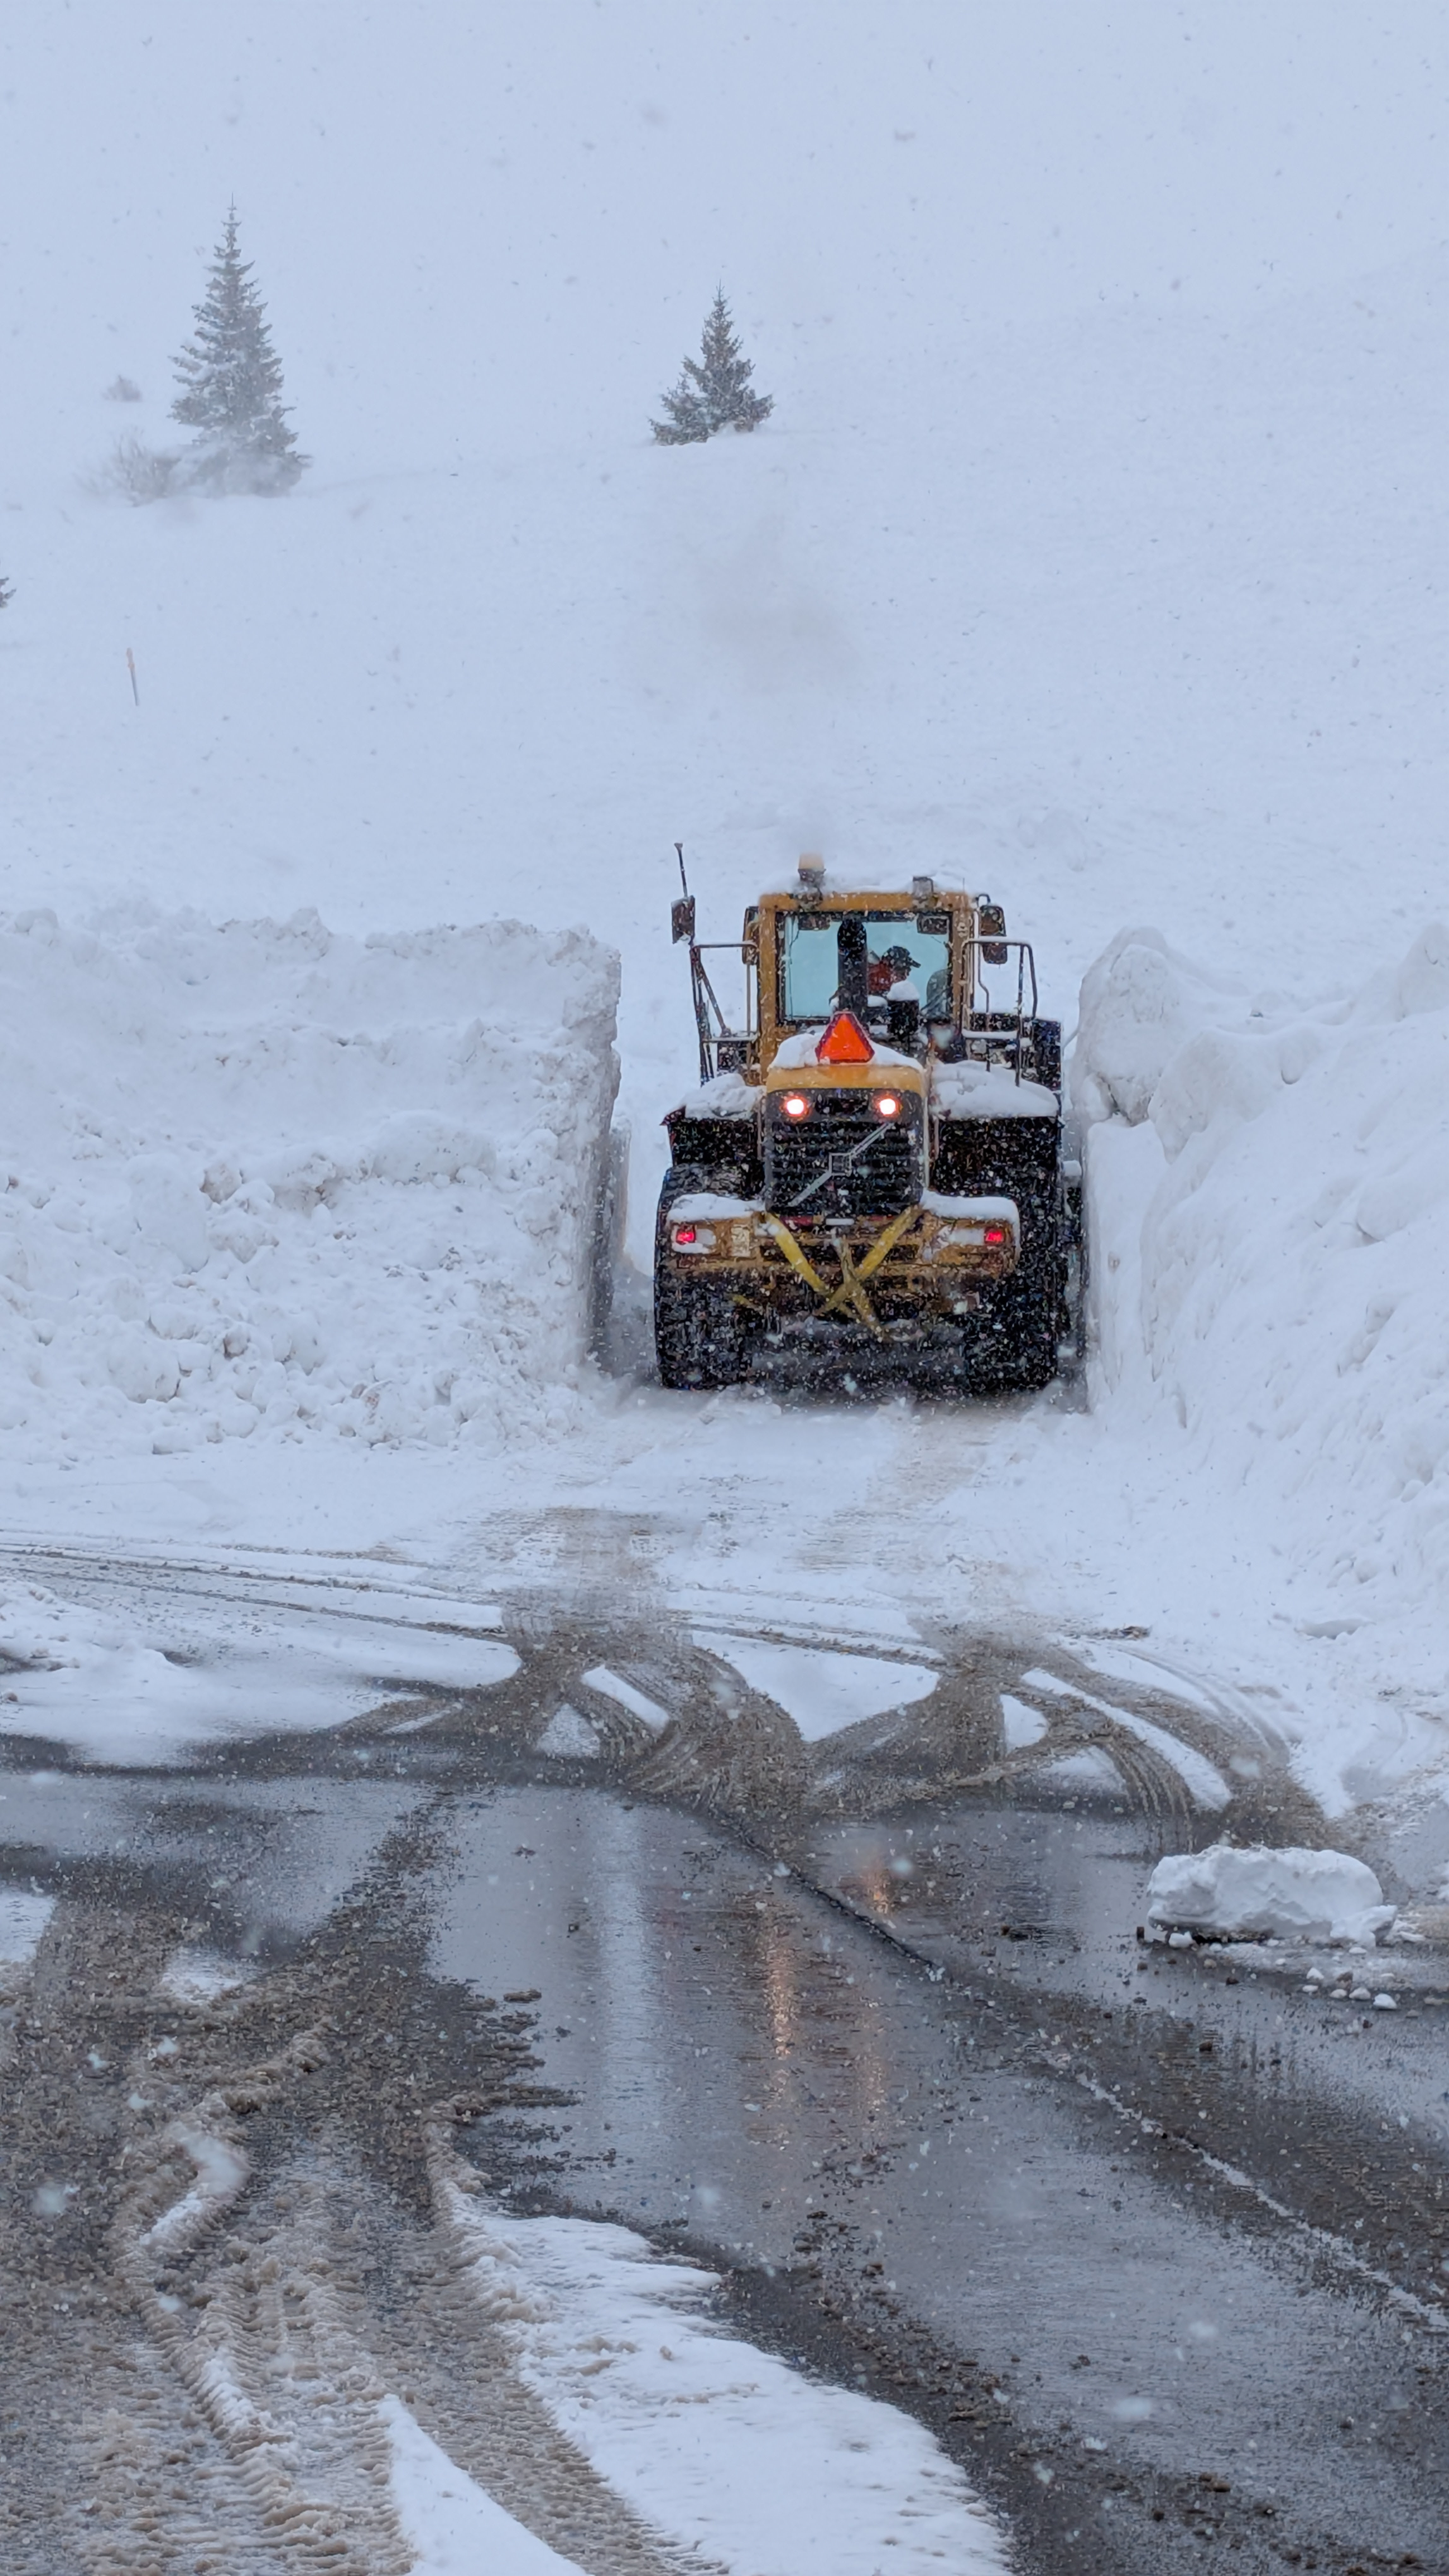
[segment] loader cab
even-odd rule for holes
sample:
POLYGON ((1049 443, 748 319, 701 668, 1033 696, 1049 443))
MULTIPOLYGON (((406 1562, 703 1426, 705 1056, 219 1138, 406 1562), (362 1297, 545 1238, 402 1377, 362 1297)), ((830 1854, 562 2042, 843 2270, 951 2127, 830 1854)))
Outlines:
POLYGON ((909 891, 837 892, 803 863, 799 891, 765 896, 751 912, 751 933, 757 953, 761 1076, 766 1076, 781 1044, 806 1028, 822 1026, 837 1009, 849 1010, 880 1044, 923 1060, 933 1044, 942 1043, 977 999, 977 899, 961 892, 940 892, 930 879, 916 878, 909 891))
POLYGON ((914 877, 908 890, 846 891, 831 887, 819 862, 806 858, 795 889, 768 893, 745 911, 740 942, 698 942, 692 900, 674 905, 674 939, 688 942, 702 1081, 728 1073, 756 1087, 766 1080, 782 1043, 847 1008, 881 1044, 924 1060, 930 1053, 988 1055, 1052 1082, 1057 1073, 1040 1062, 1034 960, 1029 945, 1007 939, 1004 912, 986 896, 940 888, 928 877, 914 877), (743 993, 734 977, 743 966, 743 993))
POLYGON ((950 913, 942 910, 903 912, 896 908, 829 909, 822 907, 780 913, 776 927, 776 1024, 784 1031, 825 1022, 836 1008, 846 1008, 895 1045, 903 1038, 911 1044, 928 1024, 947 1025, 951 1022, 954 978, 950 913))

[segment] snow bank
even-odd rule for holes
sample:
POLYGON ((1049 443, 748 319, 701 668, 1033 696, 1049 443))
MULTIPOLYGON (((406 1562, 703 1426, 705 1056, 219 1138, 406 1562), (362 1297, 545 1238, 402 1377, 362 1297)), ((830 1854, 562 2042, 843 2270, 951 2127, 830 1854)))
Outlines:
POLYGON ((1395 1907, 1384 1903, 1380 1882, 1366 1863, 1338 1851, 1258 1846, 1241 1848, 1219 1843, 1197 1854, 1167 1856, 1156 1865, 1148 1884, 1147 1921, 1165 1929, 1189 1929, 1231 1938, 1277 1935, 1371 1943, 1395 1921, 1395 1907))
POLYGON ((314 913, 224 926, 135 905, 67 930, 49 910, 0 917, 0 1428, 13 1457, 182 1448, 228 1439, 491 1440, 566 1416, 585 1347, 595 1190, 613 1097, 616 961, 580 930, 545 935, 515 923, 352 938, 331 935, 314 913))
POLYGON ((1187 1465, 1217 1470, 1243 1536, 1271 1551, 1323 1613, 1317 1632, 1422 1610, 1437 1619, 1449 1576, 1449 1344, 1443 1289, 1449 1259, 1449 930, 1431 924, 1396 967, 1377 972, 1355 993, 1309 1010, 1186 963, 1155 932, 1124 933, 1086 977, 1073 1081, 1078 1107, 1098 1123, 1088 1135, 1101 1412, 1155 1419, 1187 1465))

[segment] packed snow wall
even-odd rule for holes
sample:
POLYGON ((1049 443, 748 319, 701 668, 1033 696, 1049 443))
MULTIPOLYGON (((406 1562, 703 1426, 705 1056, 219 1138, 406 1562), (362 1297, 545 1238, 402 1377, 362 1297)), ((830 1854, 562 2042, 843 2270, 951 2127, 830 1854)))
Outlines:
MULTIPOLYGON (((1376 1619, 1403 1620, 1398 1649, 1413 1664, 1416 1609, 1443 1604, 1449 1578, 1449 928, 1429 925, 1399 964, 1312 1008, 1189 963, 1151 929, 1121 934, 1086 977, 1073 1078, 1077 1107, 1086 1119, 1098 1411, 1121 1429, 1135 1420, 1227 1485, 1241 1532, 1322 1597, 1324 1634, 1376 1619)), ((1424 1637, 1432 1661, 1437 1614, 1424 1637)))
POLYGON ((225 924, 132 906, 67 929, 47 910, 0 917, 0 1433, 12 1459, 180 1449, 229 1438, 496 1441, 570 1418, 586 1349, 595 1215, 616 1078, 617 959, 581 930, 546 935, 514 922, 355 938, 332 935, 315 915, 225 924))

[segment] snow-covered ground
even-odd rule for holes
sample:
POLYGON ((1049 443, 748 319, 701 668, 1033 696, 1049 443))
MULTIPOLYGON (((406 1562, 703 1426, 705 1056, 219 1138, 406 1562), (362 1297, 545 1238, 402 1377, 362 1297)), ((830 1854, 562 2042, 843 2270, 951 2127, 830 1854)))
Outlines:
MULTIPOLYGON (((1444 914, 1442 12, 1412 0, 1384 24, 1308 4, 1012 10, 590 6, 343 14, 314 0, 227 24, 167 0, 143 12, 22 12, 0 34, 0 212, 7 333, 0 634, 0 1531, 286 1569, 372 1557, 486 1603, 492 1582, 648 1584, 797 1690, 807 1733, 862 1705, 860 1675, 792 1667, 751 1632, 909 1643, 924 1616, 1067 1636, 1146 1631, 1123 1650, 1256 1699, 1326 1808, 1449 1797, 1445 1052, 1449 980, 1444 914), (1089 1404, 789 1406, 743 1390, 698 1403, 602 1375, 584 1358, 587 1259, 619 954, 620 1111, 633 1133, 630 1247, 645 1257, 665 1107, 693 1077, 685 988, 666 933, 679 836, 713 936, 799 852, 988 887, 1037 948, 1047 1000, 1070 1027, 1090 967, 1074 1081, 1089 1133, 1096 1339, 1089 1404), (312 467, 288 499, 129 506, 95 486, 119 435, 164 436, 171 364, 234 194, 312 467), (721 277, 776 413, 755 437, 662 451, 646 426, 721 277)), ((188 1676, 152 1643, 18 1578, 0 1625, 14 1728, 155 1751, 204 1716, 188 1676)), ((273 1722, 323 1723, 365 1670, 349 1644, 270 1705, 273 1722)), ((418 2446, 395 2424, 399 2480, 426 2478, 418 2446)))

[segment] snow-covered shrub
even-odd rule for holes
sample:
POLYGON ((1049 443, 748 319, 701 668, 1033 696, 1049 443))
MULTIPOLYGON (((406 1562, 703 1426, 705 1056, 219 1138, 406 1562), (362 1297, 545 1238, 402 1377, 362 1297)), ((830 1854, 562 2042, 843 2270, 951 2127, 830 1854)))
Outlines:
POLYGON ((174 489, 179 459, 177 453, 157 450, 132 433, 118 439, 104 463, 87 479, 86 487, 101 498, 119 496, 138 507, 166 497, 174 489))

